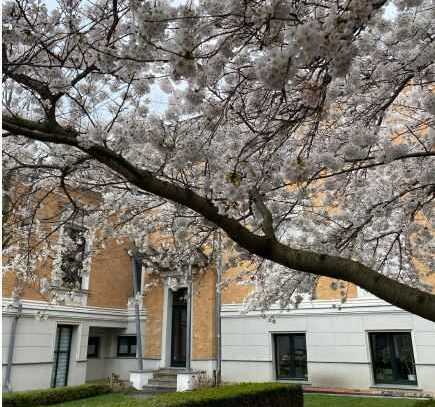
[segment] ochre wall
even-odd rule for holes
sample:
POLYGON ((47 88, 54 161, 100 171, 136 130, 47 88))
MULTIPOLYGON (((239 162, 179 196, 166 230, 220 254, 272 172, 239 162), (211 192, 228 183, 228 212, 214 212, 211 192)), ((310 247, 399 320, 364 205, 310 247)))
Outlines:
POLYGON ((133 291, 132 284, 132 268, 131 259, 127 252, 127 244, 120 245, 113 241, 108 241, 105 248, 100 250, 93 256, 91 264, 90 279, 87 305, 92 306, 110 308, 126 308, 128 304, 128 298, 132 296, 133 291))
POLYGON ((316 299, 321 300, 327 300, 342 299, 340 292, 344 292, 348 299, 357 297, 357 287, 353 284, 342 281, 338 281, 330 278, 325 277, 321 277, 318 282, 316 289, 316 299), (335 281, 339 287, 335 289, 330 285, 335 281))
MULTIPOLYGON (((144 307, 147 313, 147 319, 145 323, 145 336, 143 348, 143 354, 145 358, 155 358, 160 359, 161 353, 161 344, 162 334, 163 316, 164 288, 162 284, 157 284, 157 285, 144 292, 144 307)), ((151 282, 147 279, 145 283, 149 283, 151 282)))
MULTIPOLYGON (((208 270, 194 280, 193 288, 192 319, 192 360, 207 360, 215 358, 215 292, 216 276, 214 270, 208 270)), ((160 358, 161 350, 164 299, 164 286, 160 283, 146 291, 144 297, 144 307, 147 313, 144 346, 144 358, 160 358)))
POLYGON ((215 358, 215 349, 216 345, 215 338, 215 315, 216 285, 216 275, 213 269, 209 269, 196 280, 193 285, 192 324, 192 360, 203 360, 215 358))
MULTIPOLYGON (((225 286, 222 290, 222 304, 239 304, 243 302, 243 301, 253 288, 253 286, 249 285, 239 284, 233 280, 237 278, 242 272, 246 270, 247 265, 240 265, 242 266, 231 267, 225 270, 224 275, 224 279, 228 281, 228 286, 225 286)), ((245 280, 246 280, 246 277, 241 277, 245 280)))
MULTIPOLYGON (((33 279, 29 279, 24 285, 22 282, 19 283, 23 289, 21 297, 29 300, 37 300, 44 301, 46 298, 40 293, 39 282, 41 278, 51 278, 52 270, 52 258, 48 257, 39 262, 32 274, 33 279)), ((55 218, 59 212, 63 208, 64 204, 61 200, 55 199, 55 195, 50 195, 38 209, 36 213, 36 218, 46 219, 55 218)), ((11 297, 13 289, 17 287, 17 280, 13 271, 10 271, 2 273, 2 293, 3 297, 11 297)), ((56 232, 49 236, 49 241, 56 242, 60 235, 56 232)), ((35 200, 40 199, 44 192, 40 191, 40 193, 35 195, 35 200)), ((26 192, 20 189, 19 192, 26 192)), ((45 232, 49 232, 48 228, 45 232)), ((43 225, 40 226, 43 230, 43 225)), ((16 218, 14 221, 18 221, 16 218)))

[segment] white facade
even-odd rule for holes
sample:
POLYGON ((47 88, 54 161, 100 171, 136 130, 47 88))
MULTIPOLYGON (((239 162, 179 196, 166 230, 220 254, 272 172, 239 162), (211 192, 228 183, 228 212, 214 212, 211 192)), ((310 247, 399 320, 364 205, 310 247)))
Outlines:
POLYGON ((289 311, 272 310, 268 313, 274 316, 276 322, 271 322, 255 313, 240 316, 240 306, 234 305, 223 306, 222 319, 222 377, 228 381, 273 381, 277 380, 274 352, 273 335, 280 333, 304 333, 306 337, 308 380, 303 383, 317 387, 356 388, 360 389, 381 388, 394 388, 416 390, 435 393, 435 324, 389 305, 382 301, 374 298, 360 298, 351 300, 339 307, 336 301, 315 301, 311 303, 302 303, 298 309, 289 311), (417 386, 376 385, 374 381, 369 340, 369 332, 410 332, 412 341, 416 368, 417 386))
MULTIPOLYGON (((54 360, 54 354, 57 326, 62 325, 73 326, 67 384, 72 385, 80 384, 93 380, 108 378, 114 373, 123 377, 128 377, 128 371, 136 369, 136 361, 134 357, 126 358, 117 357, 117 335, 131 335, 135 333, 134 316, 132 310, 116 309, 108 309, 93 307, 76 307, 56 305, 49 305, 45 302, 24 300, 22 314, 17 323, 15 344, 11 375, 12 390, 16 391, 50 387, 54 360), (87 359, 88 336, 98 336, 102 339, 98 358, 87 359)), ((3 303, 4 308, 2 321, 3 329, 2 351, 3 371, 3 378, 5 375, 12 322, 16 312, 9 306, 10 302, 4 298, 3 303)), ((146 315, 142 310, 141 315, 142 331, 145 327, 146 315)), ((145 365, 149 364, 149 368, 155 368, 156 364, 151 361, 145 361, 145 365)))
MULTIPOLYGON (((306 343, 308 378, 301 383, 318 387, 333 387, 363 389, 388 387, 435 393, 435 324, 398 309, 372 297, 353 299, 338 307, 336 301, 324 301, 304 302, 297 310, 285 311, 274 309, 268 313, 276 320, 272 323, 257 313, 241 314, 241 305, 224 305, 222 311, 222 379, 227 382, 268 381, 277 381, 273 335, 280 333, 305 333, 306 343), (417 386, 375 386, 369 342, 369 332, 410 332, 416 366, 417 386)), ((129 372, 137 369, 135 357, 117 357, 117 336, 135 333, 133 310, 109 309, 90 307, 53 306, 39 301, 23 301, 23 313, 17 324, 15 349, 12 367, 12 387, 13 391, 50 387, 57 325, 64 324, 73 326, 68 385, 72 385, 109 377, 114 373, 127 380, 129 372), (100 340, 100 350, 97 358, 87 358, 88 336, 98 336, 100 340), (37 314, 43 319, 36 319, 37 314)), ((144 359, 144 370, 150 370, 167 366, 168 322, 169 313, 164 311, 162 335, 162 359, 144 359)), ((3 314, 3 375, 6 368, 11 326, 15 311, 5 307, 3 314)), ((216 365, 214 360, 192 361, 192 368, 207 371, 211 377, 216 365)), ((143 341, 146 328, 146 310, 141 310, 141 316, 143 341)))

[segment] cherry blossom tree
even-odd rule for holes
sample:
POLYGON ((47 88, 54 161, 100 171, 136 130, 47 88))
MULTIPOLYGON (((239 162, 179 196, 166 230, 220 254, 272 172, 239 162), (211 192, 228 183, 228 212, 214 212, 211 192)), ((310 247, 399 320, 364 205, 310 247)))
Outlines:
POLYGON ((159 248, 174 252, 181 265, 193 252, 208 247, 216 230, 222 230, 241 255, 251 260, 250 281, 256 288, 250 300, 263 309, 278 301, 284 306, 296 305, 321 276, 352 283, 401 308, 435 322, 435 297, 425 279, 434 269, 432 216, 434 191, 434 113, 435 8, 431 0, 203 0, 182 2, 129 0, 59 1, 54 9, 37 0, 16 0, 3 3, 3 172, 7 179, 5 225, 7 231, 6 268, 27 279, 39 262, 71 244, 52 239, 63 223, 78 220, 96 236, 130 237, 138 250, 149 251, 151 235, 157 231, 171 237, 169 243, 161 243, 159 248), (37 215, 53 197, 64 203, 50 218, 37 215), (167 109, 157 114, 150 100, 158 94, 167 96, 167 109))

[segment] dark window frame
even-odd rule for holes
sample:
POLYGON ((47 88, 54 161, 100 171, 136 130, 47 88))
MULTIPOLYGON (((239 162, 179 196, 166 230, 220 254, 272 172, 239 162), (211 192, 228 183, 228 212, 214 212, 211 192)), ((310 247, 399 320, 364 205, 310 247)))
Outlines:
POLYGON ((137 339, 135 335, 120 335, 119 337, 118 335, 117 346, 117 356, 120 357, 136 357, 136 349, 133 353, 132 350, 131 350, 133 346, 137 347, 137 339), (128 342, 127 346, 129 351, 121 353, 120 351, 121 343, 121 339, 125 339, 123 338, 127 338, 128 342))
POLYGON ((373 381, 375 385, 394 385, 417 386, 418 384, 415 361, 413 340, 411 331, 369 331, 368 335, 372 373, 373 377, 373 381), (380 362, 376 358, 375 339, 376 335, 386 337, 389 358, 386 356, 384 363, 386 365, 391 364, 391 374, 394 378, 392 380, 384 379, 379 379, 378 373, 378 369, 381 369, 380 362), (400 369, 404 367, 400 365, 402 361, 393 355, 397 354, 395 347, 395 337, 401 337, 407 336, 409 341, 409 347, 411 352, 408 357, 406 362, 403 363, 407 369, 408 379, 399 379, 400 369), (410 375, 414 376, 416 380, 409 380, 410 375))
POLYGON ((174 291, 171 290, 171 304, 172 302, 171 317, 171 367, 186 367, 186 357, 187 325, 187 299, 188 291, 187 287, 181 287, 174 291))
MULTIPOLYGON (((142 259, 139 255, 135 255, 132 257, 133 265, 134 265, 133 270, 133 274, 132 278, 136 281, 137 289, 137 293, 142 293, 142 278, 143 270, 142 259)), ((132 282, 133 286, 133 295, 135 295, 134 288, 134 281, 132 282)))
POLYGON ((276 380, 308 381, 308 374, 307 351, 306 332, 281 332, 277 333, 273 333, 274 359, 276 380), (296 369, 296 361, 294 357, 295 351, 295 337, 304 337, 305 351, 305 363, 304 370, 305 368, 304 376, 291 375, 285 376, 281 375, 280 372, 279 350, 278 339, 280 337, 289 337, 290 370, 293 370, 294 373, 296 369))
POLYGON ((61 263, 60 267, 62 271, 61 283, 61 287, 64 288, 76 290, 81 290, 83 279, 82 280, 83 264, 86 255, 87 239, 87 229, 75 224, 66 224, 63 229, 63 234, 68 234, 68 236, 74 240, 76 244, 76 248, 72 250, 69 250, 61 255, 61 263), (80 257, 79 262, 77 262, 76 257, 80 257), (73 235, 77 233, 77 237, 73 235))
POLYGON ((58 324, 56 328, 56 338, 54 352, 54 362, 52 372, 51 382, 50 387, 53 388, 59 387, 63 387, 68 385, 69 372, 71 361, 71 357, 72 339, 74 332, 74 326, 62 324, 58 324), (66 358, 67 362, 65 371, 66 369, 64 380, 62 383, 58 383, 57 378, 57 374, 59 367, 59 360, 61 354, 67 354, 66 358), (68 343, 67 350, 60 350, 61 336, 61 329, 68 329, 68 343))
POLYGON ((91 359, 99 358, 100 352, 100 348, 101 338, 98 336, 89 336, 88 339, 88 344, 87 357, 88 359, 92 358, 91 359), (91 353, 89 353, 89 346, 91 343, 89 342, 96 342, 93 344, 95 347, 95 352, 91 353))

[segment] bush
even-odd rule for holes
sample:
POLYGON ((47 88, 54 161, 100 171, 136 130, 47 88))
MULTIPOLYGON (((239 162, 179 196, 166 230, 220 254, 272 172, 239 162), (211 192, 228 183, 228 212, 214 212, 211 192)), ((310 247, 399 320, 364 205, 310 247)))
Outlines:
POLYGON ((85 385, 38 390, 7 393, 3 393, 3 407, 24 407, 48 405, 74 400, 91 397, 111 392, 111 387, 107 384, 85 384, 85 385))
POLYGON ((164 394, 147 400, 142 407, 231 407, 261 407, 265 406, 272 407, 303 407, 303 392, 300 386, 271 383, 252 383, 248 384, 230 385, 212 388, 201 389, 190 392, 164 394))

